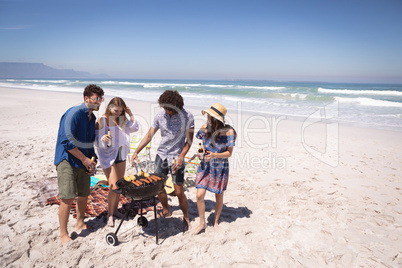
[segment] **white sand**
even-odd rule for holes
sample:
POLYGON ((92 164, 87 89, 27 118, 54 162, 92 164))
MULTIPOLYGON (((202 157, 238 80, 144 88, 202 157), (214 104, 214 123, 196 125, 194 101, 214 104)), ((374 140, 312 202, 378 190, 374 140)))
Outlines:
MULTIPOLYGON (((154 218, 152 212, 145 215, 151 223, 144 230, 137 225, 137 218, 124 222, 118 236, 120 244, 114 247, 106 244, 104 235, 117 229, 105 226, 94 218, 87 219, 97 226, 93 233, 72 234, 75 240, 62 247, 59 240, 58 205, 40 207, 42 197, 32 185, 40 183, 50 188, 56 172, 53 163, 54 151, 59 120, 67 108, 82 103, 82 94, 0 88, 0 165, 0 197, 1 201, 0 220, 0 267, 196 267, 200 266, 223 267, 401 267, 402 263, 402 133, 339 126, 339 139, 336 132, 322 124, 315 124, 305 129, 303 146, 302 123, 283 119, 276 124, 269 116, 252 117, 245 115, 238 117, 235 111, 229 112, 239 136, 232 159, 229 185, 224 197, 224 204, 219 231, 208 225, 205 233, 195 236, 190 232, 182 232, 181 215, 176 197, 169 198, 174 213, 171 218, 159 219, 159 245, 155 244, 154 218), (333 147, 325 151, 326 136, 333 147), (270 124, 270 133, 265 129, 264 120, 270 124), (309 148, 319 152, 314 156, 308 153, 309 148)), ((127 101, 146 132, 151 121, 153 104, 127 101)), ((192 226, 199 224, 195 198, 195 187, 190 187, 187 193, 192 226)), ((207 217, 210 225, 214 215, 214 195, 208 193, 206 197, 207 217)), ((196 117, 197 131, 204 120, 198 110, 191 109, 196 117)), ((69 232, 74 232, 75 219, 70 217, 69 232)), ((157 144, 153 144, 152 157, 154 157, 157 144)), ((192 151, 197 149, 198 140, 195 140, 192 151)))

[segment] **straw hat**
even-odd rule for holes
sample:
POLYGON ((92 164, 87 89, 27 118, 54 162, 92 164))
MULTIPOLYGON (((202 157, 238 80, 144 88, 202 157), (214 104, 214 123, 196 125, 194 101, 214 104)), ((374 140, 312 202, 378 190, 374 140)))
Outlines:
POLYGON ((202 109, 202 114, 208 113, 209 115, 222 122, 222 123, 226 123, 224 121, 224 118, 227 112, 227 110, 222 104, 218 103, 214 103, 209 109, 203 110, 202 109))

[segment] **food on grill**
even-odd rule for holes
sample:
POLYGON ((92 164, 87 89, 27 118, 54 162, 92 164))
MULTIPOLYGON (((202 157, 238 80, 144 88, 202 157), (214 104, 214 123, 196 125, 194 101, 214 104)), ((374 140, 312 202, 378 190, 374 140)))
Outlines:
POLYGON ((148 178, 151 179, 156 182, 161 180, 161 178, 157 176, 153 175, 152 175, 148 178))
POLYGON ((136 179, 136 177, 132 174, 128 176, 126 176, 125 175, 124 180, 130 182, 136 179))
POLYGON ((137 174, 137 176, 141 177, 145 177, 146 178, 150 177, 150 174, 145 172, 142 170, 140 170, 137 174))
POLYGON ((134 175, 132 174, 124 177, 124 179, 125 181, 133 183, 134 185, 138 187, 143 185, 147 185, 157 183, 157 182, 162 180, 163 179, 158 176, 149 174, 144 172, 142 173, 138 173, 143 175, 139 176, 141 175, 134 175), (146 176, 147 174, 148 176, 148 177, 146 176))
POLYGON ((150 183, 153 181, 151 181, 146 178, 141 178, 140 180, 145 183, 150 183))
POLYGON ((142 185, 142 183, 138 181, 134 180, 131 182, 138 187, 138 186, 142 185))

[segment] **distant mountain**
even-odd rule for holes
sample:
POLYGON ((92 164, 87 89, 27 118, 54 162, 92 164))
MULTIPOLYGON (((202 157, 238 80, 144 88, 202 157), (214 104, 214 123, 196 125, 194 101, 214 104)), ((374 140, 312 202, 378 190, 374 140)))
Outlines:
POLYGON ((47 66, 42 63, 24 63, 4 62, 0 62, 0 78, 107 78, 108 76, 104 74, 93 74, 86 72, 80 71, 76 71, 72 69, 57 69, 47 66))

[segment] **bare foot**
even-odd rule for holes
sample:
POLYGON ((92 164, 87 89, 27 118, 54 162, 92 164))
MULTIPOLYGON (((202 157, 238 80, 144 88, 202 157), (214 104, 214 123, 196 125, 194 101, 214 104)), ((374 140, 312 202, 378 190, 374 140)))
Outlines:
POLYGON ((114 220, 113 216, 109 216, 108 219, 107 225, 110 227, 114 227, 114 220))
POLYGON ((218 223, 215 223, 214 226, 215 231, 219 231, 220 229, 220 227, 218 223))
POLYGON ((173 213, 168 210, 167 211, 163 210, 162 211, 158 211, 157 214, 157 218, 166 218, 171 216, 172 214, 173 213))
POLYGON ((64 235, 60 237, 60 238, 62 245, 66 244, 68 242, 73 240, 67 235, 64 235))
POLYGON ((76 230, 78 231, 83 230, 91 230, 92 228, 91 226, 84 223, 85 222, 79 223, 77 222, 76 226, 76 230))
POLYGON ((200 223, 195 229, 193 233, 195 235, 199 234, 200 233, 206 229, 206 224, 202 224, 200 223))
POLYGON ((190 222, 188 217, 186 218, 187 217, 183 217, 183 221, 187 229, 187 230, 191 229, 191 227, 190 222))

